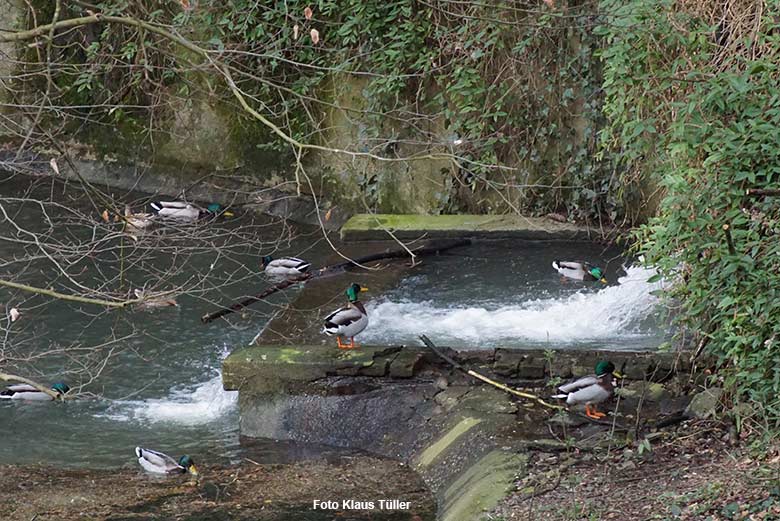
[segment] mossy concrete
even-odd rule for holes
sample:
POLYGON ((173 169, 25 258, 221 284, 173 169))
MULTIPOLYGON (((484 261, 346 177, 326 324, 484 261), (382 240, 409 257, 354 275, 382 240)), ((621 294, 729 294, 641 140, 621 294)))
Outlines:
MULTIPOLYGON (((21 44, 13 42, 0 43, 0 77, 5 88, 0 88, 0 109, 5 116, 10 117, 14 114, 1 105, 12 103, 11 91, 8 87, 15 72, 18 62, 17 52, 21 44)), ((22 0, 0 0, 0 26, 5 30, 13 30, 21 28, 24 21, 24 10, 22 0)), ((4 138, 16 136, 12 129, 7 128, 16 123, 17 118, 13 118, 0 125, 0 138, 4 138)))
POLYGON ((438 516, 441 521, 452 521, 475 520, 481 518, 481 514, 494 508, 510 491, 512 486, 518 475, 522 473, 527 463, 527 456, 513 452, 497 449, 490 452, 473 464, 454 482, 444 491, 444 503, 439 505, 443 515, 438 516))
POLYGON ((510 238, 530 240, 587 240, 598 236, 599 232, 595 229, 568 223, 561 223, 545 218, 526 217, 517 215, 435 215, 359 214, 351 217, 341 228, 341 239, 347 241, 387 239, 389 231, 399 239, 411 240, 423 237, 431 239, 472 237, 491 239, 503 239, 510 238))
POLYGON ((438 456, 458 438, 473 427, 479 424, 482 420, 478 418, 470 417, 465 417, 454 425, 451 429, 446 432, 435 442, 426 448, 419 456, 417 460, 418 467, 427 467, 436 460, 438 456))

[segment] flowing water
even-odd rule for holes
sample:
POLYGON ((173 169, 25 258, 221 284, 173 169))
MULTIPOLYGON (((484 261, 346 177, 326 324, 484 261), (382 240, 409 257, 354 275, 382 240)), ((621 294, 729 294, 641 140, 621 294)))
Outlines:
POLYGON ((582 349, 586 348, 640 350, 654 349, 666 339, 666 328, 659 317, 657 291, 661 289, 661 282, 647 282, 656 272, 639 266, 627 266, 620 250, 589 243, 503 241, 477 244, 471 250, 424 261, 416 275, 408 278, 397 288, 370 302, 367 308, 370 318, 370 327, 360 338, 367 343, 416 343, 418 334, 424 333, 442 345, 464 348, 491 347, 540 347, 582 349), (563 278, 552 268, 552 261, 584 259, 605 267, 608 283, 575 281, 563 278))
MULTIPOLYGON (((122 276, 142 286, 151 273, 172 274, 166 283, 186 285, 195 273, 205 281, 222 280, 220 284, 203 283, 179 300, 179 307, 153 311, 115 311, 108 313, 84 304, 53 302, 0 288, 0 305, 18 307, 23 315, 10 329, 23 331, 20 351, 38 352, 44 348, 94 346, 114 338, 115 351, 104 366, 90 366, 92 372, 100 371, 99 377, 81 390, 100 397, 57 404, 0 401, 0 463, 39 463, 74 466, 111 467, 134 465, 133 448, 139 444, 178 455, 185 453, 214 460, 235 461, 243 455, 239 441, 236 393, 222 391, 219 369, 221 360, 235 347, 250 343, 278 306, 293 301, 299 287, 275 295, 267 304, 253 306, 249 314, 203 325, 199 318, 220 303, 230 303, 267 285, 258 274, 257 261, 286 233, 286 226, 254 219, 256 240, 230 235, 247 222, 246 217, 224 225, 224 242, 192 252, 184 263, 174 250, 161 253, 150 250, 142 270, 126 266, 122 276), (231 249, 231 241, 243 243, 231 249)), ((382 295, 373 295, 368 307, 371 323, 360 340, 365 343, 385 344, 412 343, 421 331, 442 345, 643 349, 654 348, 664 337, 664 328, 655 316, 657 284, 646 282, 652 272, 638 267, 621 268, 620 251, 586 243, 504 242, 482 243, 441 256, 424 259, 424 263, 396 288, 382 295), (607 265, 608 285, 562 280, 550 265, 554 259, 587 259, 607 265)), ((45 258, 20 266, 7 262, 21 252, 18 245, 0 240, 0 258, 5 264, 0 276, 19 275, 25 284, 58 289, 64 283, 45 258)), ((295 239, 278 244, 286 255, 301 255, 316 265, 323 263, 330 251, 316 230, 300 228, 295 239)), ((86 382, 84 372, 77 374, 68 359, 56 356, 33 363, 38 381, 66 379, 71 386, 86 382)), ((25 230, 45 232, 48 220, 27 203, 0 202, 25 230)), ((85 262, 79 280, 92 285, 99 279, 116 283, 115 267, 98 254, 85 262)), ((78 190, 59 187, 55 198, 68 205, 89 208, 78 190)), ((26 193, 27 188, 15 183, 0 184, 0 194, 7 196, 26 193)), ((57 231, 54 236, 64 241, 68 233, 80 241, 86 232, 57 231)), ((0 223, 0 236, 13 233, 6 221, 0 223)), ((261 451, 272 460, 274 451, 266 447, 261 451)), ((51 186, 38 189, 48 196, 51 186)), ((57 221, 56 210, 49 217, 57 221)))

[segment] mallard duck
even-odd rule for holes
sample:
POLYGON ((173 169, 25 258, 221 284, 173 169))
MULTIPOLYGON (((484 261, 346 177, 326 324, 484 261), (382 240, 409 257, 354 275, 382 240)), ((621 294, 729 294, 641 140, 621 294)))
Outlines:
POLYGON ((151 206, 156 215, 164 219, 169 219, 189 222, 198 220, 206 211, 199 207, 189 203, 178 201, 161 201, 157 202, 152 202, 151 206))
POLYGON ((599 361, 595 368, 595 374, 580 378, 575 381, 558 388, 561 393, 553 396, 553 398, 566 399, 566 404, 575 405, 585 404, 585 413, 589 418, 600 419, 606 415, 598 411, 596 405, 605 401, 612 397, 616 384, 616 378, 620 376, 615 370, 614 363, 607 361, 599 361))
POLYGON ((602 269, 586 262, 560 261, 555 260, 552 265, 559 273, 565 277, 577 280, 592 281, 599 281, 606 284, 608 279, 604 278, 602 269))
POLYGON ((290 257, 286 257, 274 259, 269 255, 262 257, 262 263, 265 273, 272 276, 277 277, 294 278, 299 277, 305 273, 310 267, 310 263, 298 258, 290 257))
POLYGON ((217 216, 232 217, 233 213, 223 209, 218 203, 212 203, 205 209, 193 204, 180 201, 157 201, 150 204, 156 215, 162 218, 187 222, 193 222, 201 218, 212 216, 217 216))
POLYGON ((134 289, 134 294, 139 301, 137 305, 140 309, 150 309, 164 307, 178 307, 178 304, 175 298, 167 298, 165 293, 152 294, 143 289, 134 289))
MULTIPOLYGON (((54 399, 50 394, 44 392, 29 384, 14 384, 6 387, 0 394, 0 399, 22 400, 41 401, 50 401, 54 399)), ((68 385, 62 382, 58 382, 52 385, 51 390, 55 392, 58 397, 66 394, 70 389, 68 385)))
POLYGON ((160 474, 183 474, 187 472, 197 477, 198 472, 191 457, 187 455, 182 456, 178 461, 163 453, 149 449, 136 447, 135 451, 139 464, 148 472, 160 474))
POLYGON ((125 205, 124 214, 121 218, 126 222, 128 232, 138 232, 148 227, 153 223, 154 215, 152 214, 140 212, 136 213, 133 213, 129 205, 125 205))
POLYGON ((333 312, 325 318, 322 332, 331 336, 336 335, 338 348, 343 349, 353 349, 357 347, 354 342, 354 337, 365 329, 368 324, 368 317, 364 306, 358 299, 358 293, 369 290, 353 282, 347 289, 346 292, 348 299, 347 305, 333 312), (348 337, 352 340, 349 345, 342 343, 342 339, 348 337))

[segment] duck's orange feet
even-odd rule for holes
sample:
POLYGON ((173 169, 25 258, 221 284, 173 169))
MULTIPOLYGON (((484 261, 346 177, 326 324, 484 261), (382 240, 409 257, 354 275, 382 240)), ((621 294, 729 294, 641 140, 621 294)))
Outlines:
POLYGON ((349 346, 346 344, 342 343, 341 338, 340 336, 337 336, 337 345, 339 349, 349 349, 349 346))
POLYGON ((349 349, 355 349, 358 347, 359 347, 354 341, 354 337, 351 337, 351 342, 349 346, 349 349))
POLYGON ((586 416, 587 416, 593 419, 600 419, 606 416, 606 414, 600 412, 594 407, 589 404, 586 404, 585 411, 586 416))

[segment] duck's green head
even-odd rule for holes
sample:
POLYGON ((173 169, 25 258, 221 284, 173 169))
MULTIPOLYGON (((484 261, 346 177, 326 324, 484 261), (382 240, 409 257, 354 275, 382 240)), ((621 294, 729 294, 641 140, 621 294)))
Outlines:
POLYGON ((228 210, 223 210, 223 208, 220 204, 216 203, 212 203, 207 206, 207 212, 214 215, 220 215, 224 217, 232 217, 235 215, 228 210))
POLYGON ((601 268, 597 267, 591 267, 589 271, 590 274, 597 280, 598 280, 603 283, 607 283, 607 279, 604 276, 603 270, 601 268))
POLYGON ((350 302, 354 302, 358 301, 358 293, 368 291, 368 288, 362 287, 358 283, 353 283, 346 289, 346 294, 350 302))
POLYGON ((191 474, 198 477, 198 472, 196 467, 191 457, 187 455, 183 455, 178 461, 179 465, 187 470, 191 474))
POLYGON ((595 371, 596 376, 601 376, 615 373, 616 367, 612 362, 608 361, 600 361, 596 364, 595 371))
POLYGON ((63 395, 67 393, 70 389, 68 385, 62 382, 58 382, 54 384, 53 384, 51 389, 56 392, 60 395, 63 395))
POLYGON ((271 257, 273 256, 267 255, 263 257, 262 260, 263 267, 265 267, 272 262, 273 258, 271 257))

